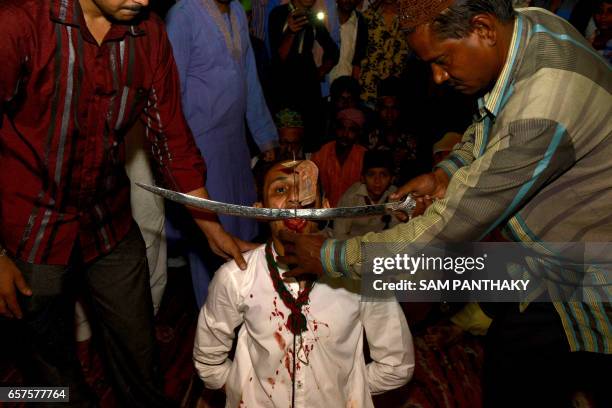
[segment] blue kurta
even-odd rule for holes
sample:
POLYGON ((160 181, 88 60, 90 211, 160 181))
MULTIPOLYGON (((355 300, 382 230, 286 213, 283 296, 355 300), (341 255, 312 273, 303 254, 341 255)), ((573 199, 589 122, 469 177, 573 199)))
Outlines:
MULTIPOLYGON (((226 44, 224 35, 214 18, 203 5, 203 1, 209 1, 213 8, 218 6, 211 0, 180 0, 170 11, 167 17, 167 29, 179 72, 184 113, 207 165, 207 179, 206 186, 212 199, 230 203, 252 205, 256 200, 256 191, 250 167, 250 155, 246 140, 245 120, 259 148, 264 151, 276 146, 278 138, 276 129, 265 102, 257 75, 255 59, 250 44, 246 14, 238 1, 230 2, 230 14, 223 14, 220 22, 225 24, 231 36, 240 35, 241 48, 236 60, 226 44), (232 32, 231 13, 237 17, 239 32, 232 32)), ((204 302, 210 275, 202 251, 190 251, 189 256, 197 301, 200 306, 204 302)), ((220 216, 221 223, 229 233, 246 240, 251 240, 257 233, 256 220, 225 216, 220 216)))

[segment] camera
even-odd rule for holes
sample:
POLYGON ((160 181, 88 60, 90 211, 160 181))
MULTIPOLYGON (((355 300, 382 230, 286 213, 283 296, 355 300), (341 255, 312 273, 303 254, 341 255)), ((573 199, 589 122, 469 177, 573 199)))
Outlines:
POLYGON ((322 11, 311 10, 307 13, 308 20, 311 25, 315 25, 323 23, 326 17, 325 13, 322 11))
POLYGON ((309 24, 314 26, 315 25, 319 25, 323 23, 326 17, 325 12, 311 9, 309 10, 299 9, 293 12, 293 17, 298 18, 303 16, 307 18, 309 24))

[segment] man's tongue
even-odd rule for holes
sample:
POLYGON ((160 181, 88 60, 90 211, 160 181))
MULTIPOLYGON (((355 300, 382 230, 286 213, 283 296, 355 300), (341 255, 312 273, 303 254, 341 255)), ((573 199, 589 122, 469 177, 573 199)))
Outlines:
POLYGON ((308 222, 304 219, 297 218, 293 218, 291 219, 287 219, 283 220, 283 224, 289 229, 296 232, 302 232, 308 222))

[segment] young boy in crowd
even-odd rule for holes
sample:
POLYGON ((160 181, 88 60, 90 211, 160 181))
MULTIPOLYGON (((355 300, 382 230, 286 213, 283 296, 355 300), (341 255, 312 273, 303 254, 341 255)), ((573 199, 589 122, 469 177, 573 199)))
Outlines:
MULTIPOLYGON (((352 185, 344 194, 338 203, 338 207, 346 207, 379 204, 388 202, 388 196, 395 191, 396 187, 392 186, 393 176, 393 158, 390 152, 382 151, 367 151, 364 157, 361 181, 352 185)), ((334 221, 333 235, 335 239, 347 239, 354 236, 358 236, 370 232, 379 232, 395 225, 399 222, 394 216, 388 214, 381 216, 375 216, 350 219, 338 219, 334 221)))
MULTIPOLYGON (((414 358, 412 340, 405 318, 397 302, 362 302, 358 287, 346 280, 299 281, 282 278, 287 266, 277 263, 276 259, 285 253, 279 237, 280 230, 291 230, 300 233, 316 232, 316 223, 300 219, 270 222, 271 238, 267 243, 244 255, 249 265, 245 271, 240 271, 235 262, 228 262, 217 271, 211 284, 207 300, 199 316, 194 349, 195 366, 206 387, 213 389, 223 388, 227 396, 226 407, 269 407, 373 407, 371 395, 402 386, 410 379, 414 368, 414 358), (363 350, 363 334, 365 330, 373 362, 366 365, 363 350), (234 360, 228 359, 236 328, 241 325, 234 360)), ((260 205, 270 208, 328 207, 318 187, 317 168, 311 161, 282 161, 272 165, 265 175, 260 205)))

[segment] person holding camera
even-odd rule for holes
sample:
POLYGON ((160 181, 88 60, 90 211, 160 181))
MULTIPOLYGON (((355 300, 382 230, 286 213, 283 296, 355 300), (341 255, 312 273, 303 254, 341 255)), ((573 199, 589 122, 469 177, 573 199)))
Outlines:
POLYGON ((268 25, 272 59, 272 67, 276 86, 274 90, 274 105, 279 106, 289 107, 301 113, 304 119, 306 137, 305 141, 307 150, 313 151, 318 148, 318 141, 321 136, 320 114, 322 101, 320 83, 337 63, 339 58, 339 51, 324 23, 326 18, 325 13, 313 9, 315 0, 293 0, 287 4, 278 7, 271 11, 268 25), (323 50, 322 62, 318 65, 315 61, 313 50, 316 42, 323 50))

